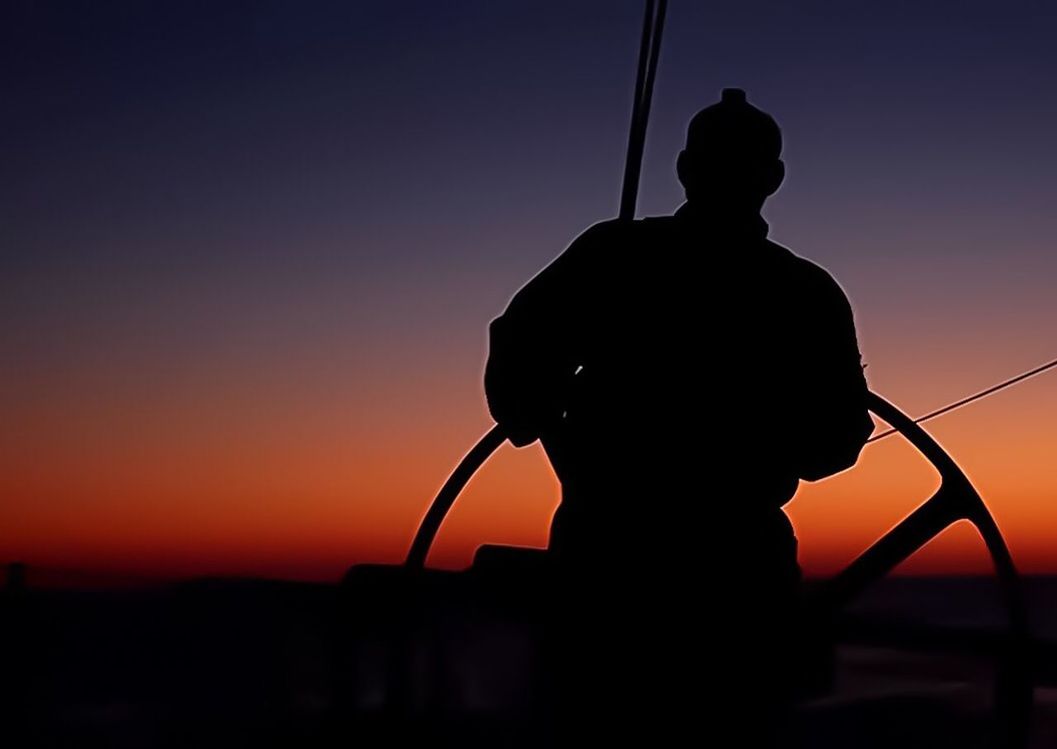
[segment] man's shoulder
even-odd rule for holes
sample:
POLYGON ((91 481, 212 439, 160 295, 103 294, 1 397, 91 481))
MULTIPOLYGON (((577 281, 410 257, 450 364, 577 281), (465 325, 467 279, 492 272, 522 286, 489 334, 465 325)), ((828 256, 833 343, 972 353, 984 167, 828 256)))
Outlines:
POLYGON ((626 220, 617 218, 600 221, 592 225, 585 230, 575 239, 574 243, 585 243, 623 241, 628 239, 673 230, 677 224, 676 217, 667 215, 646 217, 632 220, 626 220))
POLYGON ((603 258, 607 260, 634 255, 641 249, 643 242, 656 243, 671 235, 677 225, 672 216, 658 216, 632 220, 612 219, 601 221, 593 224, 576 236, 559 258, 561 264, 578 266, 582 263, 595 264, 603 258))
POLYGON ((820 264, 801 255, 786 247, 768 239, 766 245, 777 261, 783 265, 783 269, 794 283, 813 295, 820 295, 847 301, 847 294, 831 272, 820 264))

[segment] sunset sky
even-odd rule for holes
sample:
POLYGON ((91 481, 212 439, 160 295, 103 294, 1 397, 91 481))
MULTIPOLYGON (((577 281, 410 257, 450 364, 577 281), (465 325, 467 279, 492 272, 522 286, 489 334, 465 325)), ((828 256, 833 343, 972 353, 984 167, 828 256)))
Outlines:
MULTIPOLYGON (((216 573, 333 581, 354 561, 399 561, 425 506, 459 458, 491 424, 481 387, 488 325, 515 291, 589 225, 617 213, 642 2, 181 2, 36 3, 25 0, 0 9, 0 72, 4 102, 0 160, 0 557, 46 568, 174 577, 216 573)), ((727 86, 741 87, 783 127, 788 178, 765 212, 774 240, 830 269, 851 297, 871 387, 916 416, 1057 356, 1057 44, 1057 5, 1023 2, 881 3, 671 1, 640 192, 640 215, 671 213, 683 199, 673 168, 689 118, 727 86)), ((964 467, 990 505, 1024 571, 1057 573, 1057 372, 932 422, 929 429, 964 467)), ((838 569, 931 492, 935 477, 905 443, 893 438, 866 449, 856 469, 802 489, 790 506, 806 571, 822 575, 838 569)), ((476 479, 442 530, 433 562, 463 567, 479 542, 544 545, 559 490, 539 449, 505 447, 476 479)), ((970 531, 956 528, 910 563, 909 572, 985 572, 986 559, 970 531)))

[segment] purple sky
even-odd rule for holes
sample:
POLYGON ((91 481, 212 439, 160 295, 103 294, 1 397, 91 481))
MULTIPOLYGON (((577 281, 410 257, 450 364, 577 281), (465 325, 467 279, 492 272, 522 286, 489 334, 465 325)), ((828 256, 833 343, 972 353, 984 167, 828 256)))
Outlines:
MULTIPOLYGON (((421 444, 438 439, 448 445, 441 466, 485 420, 480 381, 486 326, 516 289, 590 224, 616 213, 642 7, 639 2, 173 2, 39 3, 22 0, 0 10, 0 74, 5 99, 0 152, 0 409, 17 415, 8 438, 35 450, 51 450, 62 416, 108 394, 131 393, 120 408, 145 410, 191 383, 246 380, 248 392, 263 381, 336 399, 359 429, 421 444), (477 426, 445 431, 450 414, 466 412, 477 426)), ((670 213, 682 199, 673 166, 690 116, 729 86, 740 86, 783 127, 788 178, 766 210, 773 239, 830 268, 852 298, 871 384, 914 413, 923 412, 1057 355, 1057 255, 1053 247, 1057 162, 1057 5, 1024 2, 876 3, 752 2, 702 3, 674 0, 670 6, 639 200, 640 214, 670 213)), ((53 495, 55 517, 80 502, 76 478, 59 449, 55 471, 71 471, 70 493, 53 495)), ((271 406, 266 388, 227 414, 232 422, 271 406)), ((102 418, 87 434, 118 442, 138 439, 102 418)), ((1033 386, 1040 418, 1056 409, 1052 387, 1033 386)))

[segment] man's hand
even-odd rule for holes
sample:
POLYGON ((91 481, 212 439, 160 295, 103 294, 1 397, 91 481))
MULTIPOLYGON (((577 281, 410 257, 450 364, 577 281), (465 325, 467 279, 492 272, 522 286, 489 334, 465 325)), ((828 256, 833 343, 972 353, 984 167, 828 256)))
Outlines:
POLYGON ((585 289, 597 281, 598 259, 608 253, 627 232, 627 226, 621 222, 607 221, 592 226, 575 239, 568 248, 517 292, 501 316, 492 321, 489 330, 489 353, 484 380, 490 413, 506 431, 512 444, 519 447, 530 444, 560 426, 569 401, 573 381, 582 356, 585 289))
POLYGON ((803 363, 793 379, 794 387, 791 395, 795 400, 802 432, 792 447, 798 474, 803 480, 816 481, 854 466, 874 427, 867 405, 868 388, 857 340, 852 307, 842 289, 828 273, 820 269, 813 276, 813 287, 805 300, 803 318, 800 322, 799 351, 803 363))
POLYGON ((490 412, 506 432, 510 442, 517 447, 527 446, 558 426, 567 405, 565 401, 573 375, 547 354, 546 342, 526 334, 515 335, 515 326, 504 316, 492 321, 490 328, 490 352, 485 373, 485 389, 490 412))

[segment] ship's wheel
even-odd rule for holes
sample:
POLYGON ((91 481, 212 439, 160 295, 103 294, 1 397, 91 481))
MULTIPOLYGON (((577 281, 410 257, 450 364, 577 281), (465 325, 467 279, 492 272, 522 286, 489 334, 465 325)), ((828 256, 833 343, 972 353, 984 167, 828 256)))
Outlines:
MULTIPOLYGON (((912 444, 938 472, 942 483, 933 495, 852 562, 847 568, 815 590, 807 603, 808 625, 826 627, 872 583, 883 577, 955 522, 966 520, 977 529, 990 554, 1001 590, 1008 623, 999 648, 999 662, 993 687, 994 707, 990 745, 994 749, 1020 749, 1026 745, 1033 691, 1030 670, 1030 640, 1021 582, 1008 548, 995 521, 976 489, 955 461, 920 425, 883 398, 870 392, 868 404, 871 411, 912 444)), ((467 482, 505 440, 501 427, 493 427, 460 462, 431 504, 414 538, 405 566, 411 570, 422 569, 441 524, 467 482)))

